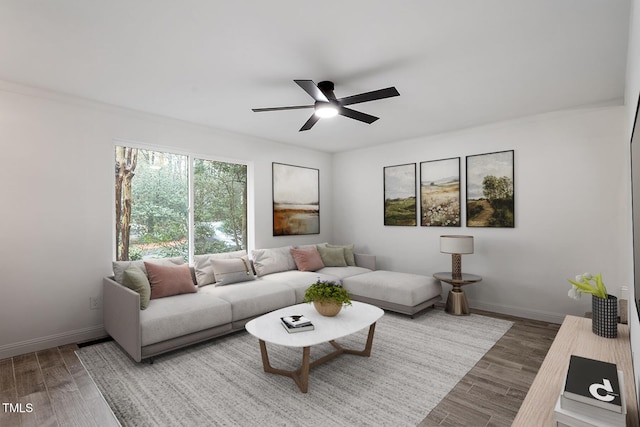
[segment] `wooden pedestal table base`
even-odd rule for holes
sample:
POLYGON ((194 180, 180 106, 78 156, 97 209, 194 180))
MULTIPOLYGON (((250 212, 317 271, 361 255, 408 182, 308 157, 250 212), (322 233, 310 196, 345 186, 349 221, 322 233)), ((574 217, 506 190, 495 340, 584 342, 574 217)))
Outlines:
POLYGON ((482 277, 476 275, 463 273, 459 276, 455 276, 450 272, 438 272, 433 275, 434 278, 443 282, 451 284, 452 288, 449 292, 445 307, 445 311, 450 314, 457 315, 468 315, 470 312, 466 296, 461 286, 478 282, 482 280, 482 277))
POLYGON ((298 386, 301 392, 307 393, 309 382, 309 370, 326 362, 331 360, 337 356, 343 354, 348 354, 360 356, 369 357, 371 353, 372 346, 375 328, 375 322, 370 326, 365 349, 361 350, 346 349, 333 340, 329 342, 336 350, 310 363, 310 346, 303 347, 302 365, 298 370, 284 370, 272 367, 269 360, 265 341, 259 340, 262 358, 263 366, 265 372, 279 375, 288 376, 292 378, 298 386))

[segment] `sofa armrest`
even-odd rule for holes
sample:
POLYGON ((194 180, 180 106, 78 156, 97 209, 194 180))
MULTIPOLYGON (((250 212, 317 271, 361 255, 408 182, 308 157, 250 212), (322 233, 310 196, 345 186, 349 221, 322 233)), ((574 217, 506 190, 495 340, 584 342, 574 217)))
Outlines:
POLYGON ((376 270, 376 255, 354 253, 355 261, 356 265, 360 267, 367 268, 371 270, 376 270))
POLYGON ((108 276, 103 279, 103 321, 105 331, 137 362, 141 362, 141 340, 140 317, 140 295, 136 292, 126 287, 121 285, 108 276))

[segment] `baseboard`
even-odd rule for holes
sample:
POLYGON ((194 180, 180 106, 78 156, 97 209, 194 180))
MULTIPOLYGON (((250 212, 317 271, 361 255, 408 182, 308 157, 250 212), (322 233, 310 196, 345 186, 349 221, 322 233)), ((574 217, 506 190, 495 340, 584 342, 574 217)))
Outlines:
POLYGON ((491 303, 469 299, 468 301, 471 308, 488 311, 536 320, 559 324, 563 323, 566 314, 526 309, 522 307, 518 307, 498 304, 491 303))
POLYGON ((0 360, 15 356, 73 343, 78 343, 104 337, 107 335, 102 325, 90 327, 37 338, 16 343, 0 346, 0 360))

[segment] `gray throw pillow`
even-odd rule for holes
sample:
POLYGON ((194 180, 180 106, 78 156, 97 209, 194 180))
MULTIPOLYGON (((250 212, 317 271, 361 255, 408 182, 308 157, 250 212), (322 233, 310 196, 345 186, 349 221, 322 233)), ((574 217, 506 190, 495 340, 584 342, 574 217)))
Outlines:
POLYGON ((253 280, 256 278, 255 277, 247 259, 245 258, 238 258, 234 259, 215 259, 211 260, 211 264, 215 272, 215 276, 216 280, 215 285, 217 286, 253 280))
POLYGON ((230 252, 198 255, 194 255, 194 269, 197 285, 200 287, 213 284, 217 281, 214 268, 212 264, 212 260, 227 259, 233 259, 244 258, 248 260, 246 251, 242 250, 230 252))
POLYGON ((347 264, 344 253, 345 252, 343 248, 334 248, 318 246, 317 249, 326 268, 327 267, 346 267, 347 264))
POLYGON ((149 280, 144 272, 138 267, 132 265, 123 271, 123 285, 136 292, 140 295, 140 309, 143 310, 147 308, 149 303, 151 291, 149 280))

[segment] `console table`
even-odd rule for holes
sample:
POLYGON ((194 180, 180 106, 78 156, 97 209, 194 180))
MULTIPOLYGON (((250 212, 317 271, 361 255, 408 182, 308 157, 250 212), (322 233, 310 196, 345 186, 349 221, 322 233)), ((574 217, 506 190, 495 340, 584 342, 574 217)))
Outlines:
POLYGON ((639 422, 631 353, 628 325, 618 324, 618 337, 613 339, 600 337, 592 332, 591 319, 570 316, 566 316, 564 321, 545 358, 524 401, 517 414, 512 426, 556 426, 554 415, 555 404, 560 394, 569 363, 570 355, 574 354, 580 356, 604 361, 616 364, 618 369, 623 371, 624 377, 624 388, 627 410, 627 426, 639 426, 639 422))

